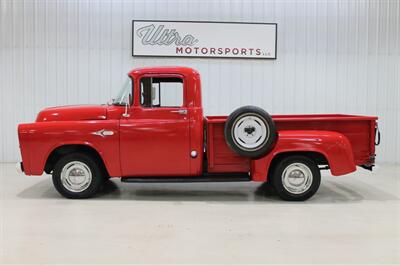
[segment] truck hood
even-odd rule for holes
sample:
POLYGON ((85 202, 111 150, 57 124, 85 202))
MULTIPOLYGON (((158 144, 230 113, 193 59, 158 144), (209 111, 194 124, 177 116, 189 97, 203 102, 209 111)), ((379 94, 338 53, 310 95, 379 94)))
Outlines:
POLYGON ((103 120, 107 119, 107 105, 76 105, 74 106, 64 106, 47 108, 43 110, 39 113, 37 117, 36 122, 59 121, 68 121, 91 120, 103 120))

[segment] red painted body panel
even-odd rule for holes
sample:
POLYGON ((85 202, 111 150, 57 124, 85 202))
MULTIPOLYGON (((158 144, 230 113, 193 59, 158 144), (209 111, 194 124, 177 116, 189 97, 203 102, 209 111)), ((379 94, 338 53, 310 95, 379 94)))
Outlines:
POLYGON ((35 122, 65 121, 88 120, 102 120, 106 119, 107 111, 107 105, 82 105, 80 106, 66 106, 46 108, 39 113, 35 122))
POLYGON ((204 149, 206 149, 207 163, 206 172, 218 173, 250 172, 254 181, 265 181, 270 164, 274 157, 285 152, 317 152, 324 155, 327 159, 333 175, 341 175, 354 171, 356 165, 371 164, 371 156, 375 155, 374 137, 377 117, 340 115, 278 115, 272 116, 278 131, 278 138, 274 147, 268 155, 258 160, 251 161, 232 152, 225 142, 223 131, 227 116, 217 116, 203 117, 200 76, 196 70, 183 67, 157 67, 136 69, 128 73, 134 81, 134 88, 139 87, 141 77, 150 75, 165 76, 180 76, 184 81, 184 105, 178 108, 188 110, 186 115, 171 113, 171 108, 144 108, 139 104, 140 94, 139 89, 134 89, 133 105, 128 111, 130 117, 122 117, 124 106, 103 105, 93 106, 71 106, 48 108, 39 113, 35 123, 21 124, 18 129, 21 153, 26 175, 42 175, 48 155, 55 149, 63 145, 77 144, 90 146, 98 152, 111 176, 200 176, 203 172, 204 149), (114 135, 105 137, 93 134, 102 129, 114 131, 114 135), (197 151, 195 159, 190 156, 191 151, 197 151))
POLYGON ((162 68, 146 68, 134 70, 130 74, 134 81, 135 88, 139 88, 141 77, 177 77, 182 78, 184 87, 184 101, 182 107, 172 107, 146 108, 141 106, 139 100, 141 96, 139 90, 134 90, 133 106, 130 110, 128 118, 122 118, 120 126, 121 141, 120 150, 122 176, 190 176, 202 174, 203 146, 203 115, 201 103, 200 78, 198 72, 188 68, 162 68), (186 115, 171 112, 179 109, 188 111, 186 115), (194 150, 199 154, 196 158, 191 158, 189 153, 194 150))
POLYGON ((27 175, 42 175, 46 160, 52 151, 57 148, 64 145, 77 144, 90 146, 96 150, 102 158, 110 175, 117 176, 121 175, 119 159, 119 132, 118 128, 119 124, 119 120, 109 120, 95 121, 92 120, 88 121, 68 121, 46 122, 39 122, 28 124, 21 124, 18 128, 20 144, 22 152, 22 157, 24 166, 24 170, 27 175), (105 138, 92 133, 103 129, 114 130, 114 135, 105 138))
POLYGON ((375 131, 377 117, 349 115, 304 115, 282 116, 272 116, 276 124, 277 130, 320 130, 338 132, 344 135, 350 142, 352 151, 354 155, 354 164, 359 165, 368 164, 370 157, 375 154, 375 147, 374 143, 375 135, 374 131, 375 131))
MULTIPOLYGON (((342 175, 355 171, 355 165, 371 164, 371 156, 375 155, 374 132, 377 118, 365 116, 339 115, 279 115, 272 116, 278 131, 278 140, 273 150, 265 157, 251 162, 250 169, 253 180, 262 181, 266 180, 269 165, 273 158, 277 155, 284 152, 317 152, 323 154, 328 161, 333 175, 342 175)), ((241 157, 237 158, 234 153, 224 152, 227 147, 224 141, 223 127, 227 118, 226 116, 210 116, 206 118, 208 131, 208 157, 214 159, 209 161, 209 171, 214 171, 215 165, 219 166, 218 170, 225 172, 235 172, 249 161, 245 158, 241 157), (227 162, 235 162, 234 166, 227 164, 227 162), (218 156, 221 152, 222 149, 224 156, 218 156), (211 130, 216 127, 219 130, 211 130)), ((243 167, 243 172, 246 172, 248 168, 243 167)))
POLYGON ((224 135, 224 126, 226 118, 221 120, 220 117, 212 117, 208 116, 210 117, 206 117, 207 147, 208 169, 207 167, 208 172, 213 173, 224 173, 250 172, 250 159, 240 156, 235 153, 230 149, 226 143, 224 135))
POLYGON ((332 175, 338 176, 350 173, 356 170, 356 166, 353 155, 351 145, 347 138, 342 134, 336 132, 330 131, 295 130, 288 131, 284 130, 282 131, 278 131, 278 140, 272 151, 266 156, 258 160, 252 161, 251 173, 253 181, 266 181, 269 168, 274 157, 282 153, 293 152, 315 152, 323 155, 328 161, 332 175))
POLYGON ((190 164, 189 160, 190 146, 189 123, 188 115, 182 115, 175 113, 171 113, 171 108, 147 108, 133 107, 129 118, 122 118, 120 121, 120 141, 121 167, 123 176, 182 176, 187 175, 190 171, 190 164))

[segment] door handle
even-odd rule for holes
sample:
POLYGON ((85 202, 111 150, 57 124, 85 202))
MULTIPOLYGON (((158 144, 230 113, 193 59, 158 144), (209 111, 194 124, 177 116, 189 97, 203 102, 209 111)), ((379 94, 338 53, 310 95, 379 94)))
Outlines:
POLYGON ((182 115, 186 115, 187 114, 187 110, 186 109, 183 109, 179 110, 173 110, 169 112, 173 113, 177 113, 182 115))

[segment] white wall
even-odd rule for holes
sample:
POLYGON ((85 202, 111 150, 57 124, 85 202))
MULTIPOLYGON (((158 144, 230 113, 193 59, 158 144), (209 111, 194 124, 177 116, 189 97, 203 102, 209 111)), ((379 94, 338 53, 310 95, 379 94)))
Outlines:
POLYGON ((383 140, 378 152, 378 161, 400 162, 399 75, 400 6, 399 1, 270 1, 136 1, 132 2, 106 1, 10 1, 0 0, 0 146, 0 161, 16 161, 19 157, 16 129, 17 123, 33 121, 38 111, 47 106, 81 103, 104 103, 118 90, 126 72, 137 66, 166 65, 182 65, 194 67, 200 71, 203 81, 203 98, 206 114, 228 114, 233 108, 246 104, 260 105, 272 114, 285 113, 347 113, 373 115, 379 115, 383 140), (133 19, 234 21, 255 22, 278 22, 278 39, 277 60, 204 59, 160 58, 131 58, 131 23, 133 19))

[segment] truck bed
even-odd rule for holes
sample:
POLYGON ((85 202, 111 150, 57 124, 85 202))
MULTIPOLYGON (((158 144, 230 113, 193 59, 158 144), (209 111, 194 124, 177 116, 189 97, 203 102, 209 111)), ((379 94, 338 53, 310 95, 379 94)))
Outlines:
MULTIPOLYGON (((377 117, 339 114, 318 114, 314 115, 272 115, 279 136, 279 131, 286 130, 306 130, 333 131, 338 132, 346 136, 349 140, 352 146, 355 164, 358 165, 363 165, 370 162, 370 156, 375 154, 375 130, 377 117)), ((224 126, 227 116, 206 116, 206 122, 208 171, 211 173, 226 172, 247 172, 250 168, 250 160, 234 153, 226 144, 224 134, 224 126)))

